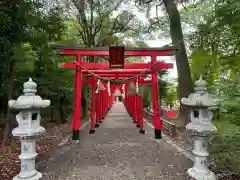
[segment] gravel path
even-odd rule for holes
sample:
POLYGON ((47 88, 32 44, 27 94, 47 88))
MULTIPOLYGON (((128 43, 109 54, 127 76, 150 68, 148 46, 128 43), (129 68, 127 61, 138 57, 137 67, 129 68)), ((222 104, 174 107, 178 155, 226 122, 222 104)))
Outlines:
POLYGON ((70 143, 63 146, 48 154, 47 158, 40 160, 37 167, 44 175, 44 180, 118 180, 158 180, 187 180, 186 169, 192 166, 192 162, 175 149, 169 144, 163 141, 158 143, 153 139, 154 135, 153 130, 145 124, 146 134, 144 135, 139 133, 135 124, 133 124, 122 103, 116 103, 109 112, 103 122, 93 135, 89 135, 88 132, 89 128, 85 128, 81 131, 80 136, 81 139, 79 144, 70 143))

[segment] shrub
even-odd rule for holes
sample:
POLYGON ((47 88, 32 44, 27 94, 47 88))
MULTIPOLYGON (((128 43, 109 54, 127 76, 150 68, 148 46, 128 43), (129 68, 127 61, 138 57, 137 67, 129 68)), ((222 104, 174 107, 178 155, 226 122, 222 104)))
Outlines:
POLYGON ((221 132, 213 137, 210 143, 209 151, 214 160, 215 164, 217 168, 216 170, 219 171, 223 170, 227 170, 233 174, 240 175, 240 130, 237 128, 235 128, 235 131, 221 134, 221 132))
POLYGON ((224 119, 228 119, 229 120, 233 123, 239 126, 240 126, 240 109, 239 102, 235 101, 230 101, 226 103, 224 108, 226 109, 224 109, 225 111, 226 112, 221 114, 224 116, 224 119))

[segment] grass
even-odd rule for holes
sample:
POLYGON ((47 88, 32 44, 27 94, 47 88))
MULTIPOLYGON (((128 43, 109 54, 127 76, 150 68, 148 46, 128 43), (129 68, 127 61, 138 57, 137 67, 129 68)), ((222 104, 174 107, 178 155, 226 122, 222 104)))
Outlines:
MULTIPOLYGON (((239 126, 235 124, 231 123, 231 121, 227 120, 214 120, 213 123, 217 128, 219 134, 228 134, 234 132, 238 132, 236 131, 240 132, 240 126, 239 126)), ((183 122, 180 118, 180 116, 178 116, 178 117, 174 119, 170 119, 164 118, 166 120, 174 124, 176 124, 177 127, 181 127, 183 126, 183 122)))
POLYGON ((232 123, 228 120, 214 120, 213 123, 217 128, 218 133, 221 134, 229 134, 235 132, 240 131, 240 126, 238 126, 232 123))
POLYGON ((220 120, 214 120, 213 123, 217 128, 217 132, 213 137, 213 138, 210 142, 209 147, 209 151, 211 155, 213 161, 215 165, 214 170, 218 173, 222 173, 223 177, 222 179, 236 180, 240 180, 240 165, 239 167, 240 161, 240 143, 239 145, 240 139, 240 126, 232 123, 231 122, 230 120, 223 120, 228 118, 224 118, 220 120))

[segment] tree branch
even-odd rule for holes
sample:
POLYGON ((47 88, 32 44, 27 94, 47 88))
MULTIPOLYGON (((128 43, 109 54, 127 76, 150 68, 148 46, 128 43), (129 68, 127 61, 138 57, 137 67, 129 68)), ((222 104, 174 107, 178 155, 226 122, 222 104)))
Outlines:
POLYGON ((123 30, 130 22, 132 19, 133 21, 134 16, 132 15, 133 16, 129 17, 129 19, 122 23, 123 24, 119 27, 117 27, 118 18, 124 13, 129 11, 125 11, 123 12, 116 17, 112 27, 110 31, 110 34, 118 33, 118 32, 123 30))
POLYGON ((90 33, 91 36, 93 32, 93 31, 94 27, 93 29, 94 24, 93 20, 94 22, 94 17, 93 13, 94 7, 93 2, 94 4, 94 0, 90 0, 90 11, 91 15, 90 16, 90 24, 91 28, 89 29, 90 33))
POLYGON ((100 23, 99 24, 95 26, 93 33, 93 37, 94 37, 98 34, 96 33, 99 33, 102 27, 105 16, 105 15, 102 16, 100 11, 99 10, 98 14, 100 18, 100 23))
POLYGON ((80 36, 82 39, 84 44, 86 45, 87 43, 86 37, 85 37, 83 32, 80 30, 78 31, 80 36))
POLYGON ((88 46, 91 45, 91 41, 93 40, 91 40, 89 25, 87 21, 87 20, 84 10, 84 0, 79 0, 77 3, 77 0, 72 0, 72 1, 77 9, 78 9, 79 15, 79 16, 78 20, 80 25, 81 25, 84 32, 86 38, 85 38, 87 42, 87 44, 84 44, 88 46))
POLYGON ((112 14, 111 13, 119 8, 123 2, 123 0, 119 1, 119 2, 114 8, 109 10, 110 11, 107 11, 108 14, 112 14))
POLYGON ((159 23, 159 18, 158 11, 158 7, 160 7, 163 3, 162 1, 161 3, 156 5, 156 14, 157 20, 159 27, 161 27, 159 23))

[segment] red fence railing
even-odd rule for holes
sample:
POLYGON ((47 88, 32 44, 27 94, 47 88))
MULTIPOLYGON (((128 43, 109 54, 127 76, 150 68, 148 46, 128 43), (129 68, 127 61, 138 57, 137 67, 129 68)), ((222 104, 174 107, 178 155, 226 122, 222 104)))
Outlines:
MULTIPOLYGON (((162 125, 163 131, 164 133, 169 134, 174 138, 176 136, 177 130, 177 126, 173 123, 162 118, 161 118, 163 122, 163 127, 162 125)), ((153 117, 153 113, 147 111, 143 109, 143 116, 152 123, 153 117)))

